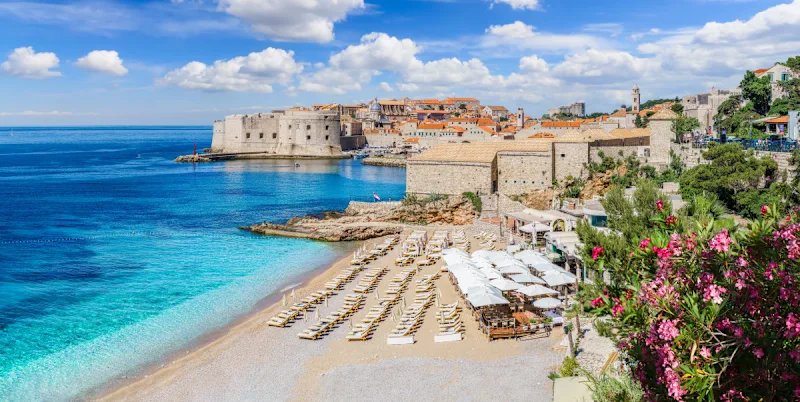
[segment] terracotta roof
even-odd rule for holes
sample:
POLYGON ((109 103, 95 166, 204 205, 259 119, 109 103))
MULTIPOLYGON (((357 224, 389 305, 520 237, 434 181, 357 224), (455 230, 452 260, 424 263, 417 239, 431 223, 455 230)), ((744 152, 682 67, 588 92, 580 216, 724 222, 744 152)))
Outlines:
POLYGON ((405 103, 401 101, 391 100, 380 100, 379 99, 378 104, 382 105, 393 106, 398 106, 405 105, 405 103))
POLYGON ((611 117, 626 117, 627 113, 626 109, 622 108, 609 116, 611 117))
POLYGON ((496 111, 509 111, 503 106, 485 106, 487 107, 491 110, 496 111))
POLYGON ((495 135, 496 133, 496 132, 493 127, 485 126, 479 126, 479 128, 483 130, 492 135, 495 135))
POLYGON ((617 128, 608 133, 614 137, 623 139, 627 138, 650 137, 650 128, 636 128, 628 130, 628 129, 617 128))
POLYGON ((765 123, 778 124, 782 123, 787 124, 788 122, 788 116, 782 116, 778 117, 762 121, 765 123))
POLYGON ((453 97, 455 98, 448 98, 447 100, 455 102, 459 101, 464 102, 478 102, 478 99, 472 98, 457 98, 453 97))
POLYGON ((552 133, 546 132, 542 132, 531 135, 527 138, 532 139, 542 139, 555 138, 555 137, 552 133))
POLYGON ((517 131, 517 127, 515 126, 507 126, 500 131, 503 133, 516 133, 517 131))
POLYGON ((557 136, 553 142, 572 142, 579 143, 590 142, 580 131, 576 130, 569 130, 557 136))
POLYGON ((418 126, 419 129, 443 129, 447 127, 447 123, 426 123, 420 124, 418 126))
POLYGON ((542 128, 543 127, 580 127, 580 123, 578 122, 566 121, 568 122, 554 121, 546 121, 541 123, 542 128))
POLYGON ((520 141, 502 141, 495 140, 491 141, 481 141, 469 143, 440 143, 418 155, 408 159, 411 161, 453 162, 490 163, 495 159, 497 152, 507 151, 530 152, 547 152, 549 148, 548 144, 538 141, 518 140, 520 141))
POLYGON ((458 126, 450 126, 446 128, 445 131, 451 131, 455 132, 462 133, 466 131, 467 130, 462 127, 458 126))
POLYGON ((590 141, 605 140, 617 139, 618 138, 610 134, 602 129, 596 128, 594 129, 590 129, 583 132, 584 137, 590 141))
POLYGON ((679 116, 674 112, 670 109, 661 109, 663 110, 659 111, 653 115, 649 118, 650 121, 657 120, 674 120, 679 118, 679 116))
POLYGON ((451 118, 446 121, 450 122, 462 122, 477 123, 478 119, 476 118, 456 117, 458 118, 451 118))
POLYGON ((414 113, 420 113, 439 114, 450 114, 450 112, 449 111, 439 110, 415 110, 414 113))
POLYGON ((754 70, 752 71, 756 74, 761 74, 768 71, 770 69, 768 68, 763 68, 754 70))
POLYGON ((497 124, 493 121, 495 120, 484 118, 480 118, 476 120, 478 125, 494 126, 497 124))
POLYGON ((419 143, 419 138, 409 138, 403 141, 405 143, 419 143))
POLYGON ((439 104, 440 102, 439 100, 435 99, 427 99, 419 101, 418 101, 419 103, 432 104, 439 104))

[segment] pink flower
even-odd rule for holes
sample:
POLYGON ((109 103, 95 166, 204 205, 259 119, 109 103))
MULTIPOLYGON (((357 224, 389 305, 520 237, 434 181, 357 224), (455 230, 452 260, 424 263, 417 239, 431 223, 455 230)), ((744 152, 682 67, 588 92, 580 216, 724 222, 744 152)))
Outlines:
POLYGON ((761 214, 764 215, 768 214, 770 209, 767 205, 763 205, 761 208, 761 214))
POLYGON ((597 246, 593 248, 592 253, 592 258, 593 260, 597 260, 603 253, 604 252, 604 248, 600 246, 597 246))
POLYGON ((670 341, 676 338, 680 335, 680 331, 677 329, 676 324, 678 320, 667 320, 663 321, 659 324, 657 332, 660 338, 665 341, 670 341))
POLYGON ((760 348, 756 348, 753 350, 753 354, 758 358, 761 359, 764 355, 764 351, 760 348))
POLYGON ((705 289, 704 294, 704 301, 707 302, 712 299, 715 304, 721 304, 723 300, 722 295, 728 291, 724 288, 715 284, 711 284, 705 289))
POLYGON ((740 267, 744 268, 748 266, 749 264, 749 262, 744 258, 740 256, 740 257, 737 258, 737 263, 740 267))
POLYGON ((599 297, 591 301, 591 305, 596 308, 605 304, 605 302, 602 297, 599 297))
POLYGON ((624 307, 618 304, 612 308, 612 315, 616 317, 624 311, 624 307))
POLYGON ((670 215, 665 219, 665 223, 669 226, 671 226, 677 223, 678 219, 677 217, 670 215))
POLYGON ((656 205, 657 211, 662 211, 664 208, 664 202, 662 200, 658 200, 657 202, 656 200, 656 205))
POLYGON ((792 312, 790 312, 786 320, 786 326, 788 330, 786 334, 787 338, 794 338, 800 336, 800 316, 799 316, 792 312))
POLYGON ((711 354, 711 352, 709 348, 705 346, 703 346, 700 350, 699 355, 706 359, 710 358, 711 354))
POLYGON ((646 238, 642 240, 639 245, 640 250, 646 250, 648 247, 650 243, 650 239, 648 238, 646 238))
POLYGON ((720 253, 729 251, 730 246, 734 241, 729 236, 728 229, 723 229, 709 242, 709 246, 713 249, 720 253))

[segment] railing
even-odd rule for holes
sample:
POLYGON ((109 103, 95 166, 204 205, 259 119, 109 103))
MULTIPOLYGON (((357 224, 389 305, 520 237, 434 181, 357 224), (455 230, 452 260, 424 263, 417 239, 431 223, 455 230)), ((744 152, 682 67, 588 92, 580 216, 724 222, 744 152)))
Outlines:
MULTIPOLYGON (((373 196, 364 196, 350 195, 349 197, 349 201, 366 202, 377 202, 379 201, 375 200, 373 196)), ((380 201, 393 201, 392 197, 386 198, 382 197, 380 201)))
MULTIPOLYGON (((798 148, 798 144, 795 142, 769 142, 762 140, 746 140, 744 141, 736 141, 742 145, 744 149, 751 149, 759 151, 776 152, 792 152, 798 148)), ((706 149, 711 142, 691 142, 691 147, 695 149, 706 149)))

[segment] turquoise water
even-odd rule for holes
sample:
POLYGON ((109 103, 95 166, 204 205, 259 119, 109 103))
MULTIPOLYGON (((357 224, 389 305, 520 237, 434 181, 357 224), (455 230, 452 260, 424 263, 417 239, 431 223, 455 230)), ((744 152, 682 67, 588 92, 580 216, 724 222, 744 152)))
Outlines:
POLYGON ((293 216, 344 208, 350 199, 370 197, 374 190, 384 198, 400 198, 405 190, 405 170, 361 165, 356 161, 299 161, 300 168, 291 167, 295 161, 234 161, 194 165, 171 162, 177 155, 190 153, 195 142, 199 149, 209 145, 212 131, 207 127, 94 127, 90 128, 14 128, 0 128, 0 366, 0 400, 65 400, 154 362, 247 313, 266 296, 347 252, 346 246, 295 239, 259 236, 240 231, 235 227, 262 221, 282 222, 293 216))

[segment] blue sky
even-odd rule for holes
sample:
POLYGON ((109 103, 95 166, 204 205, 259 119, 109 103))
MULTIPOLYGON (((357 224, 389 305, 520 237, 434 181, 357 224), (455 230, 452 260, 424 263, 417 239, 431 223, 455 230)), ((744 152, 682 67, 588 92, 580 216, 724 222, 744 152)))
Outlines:
POLYGON ((253 112, 314 103, 353 103, 378 98, 478 97, 484 104, 501 104, 512 110, 521 105, 531 114, 543 114, 547 108, 584 100, 588 111, 610 111, 630 101, 630 87, 639 84, 644 99, 680 96, 735 86, 746 69, 765 67, 800 52, 800 2, 701 0, 661 2, 622 1, 490 0, 365 1, 361 0, 166 0, 162 1, 0 2, 0 88, 0 126, 31 125, 140 124, 207 124, 228 114, 253 112))

